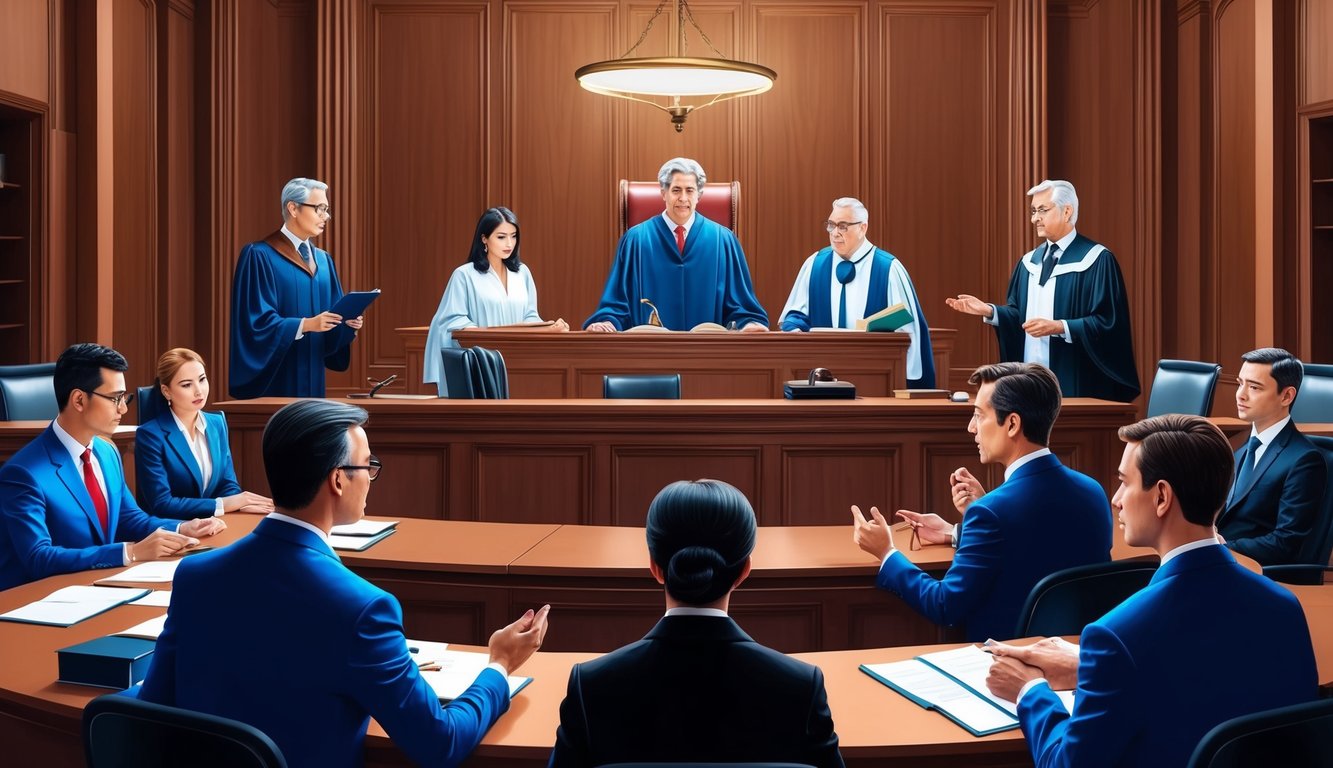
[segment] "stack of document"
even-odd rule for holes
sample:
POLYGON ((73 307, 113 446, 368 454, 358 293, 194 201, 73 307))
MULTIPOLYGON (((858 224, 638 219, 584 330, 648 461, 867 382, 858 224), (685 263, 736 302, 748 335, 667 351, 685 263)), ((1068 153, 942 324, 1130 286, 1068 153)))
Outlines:
MULTIPOLYGON (((927 709, 934 709, 978 737, 1019 727, 1016 704, 992 695, 985 682, 993 657, 973 644, 961 648, 922 655, 915 658, 897 662, 859 666, 862 671, 927 709)), ((1072 692, 1066 692, 1061 698, 1067 709, 1072 707, 1072 692)))
MULTIPOLYGON (((420 673, 441 701, 449 701, 462 695, 489 663, 489 655, 485 653, 449 650, 432 653, 434 666, 439 666, 437 670, 424 670, 420 673)), ((511 697, 532 681, 532 677, 514 676, 508 676, 509 691, 511 697)))
POLYGON ((149 590, 90 586, 71 586, 60 589, 41 600, 0 615, 1 620, 67 627, 147 594, 149 590))
POLYGON ((99 584, 146 583, 170 583, 173 579, 176 568, 181 561, 177 559, 145 562, 131 567, 121 573, 99 579, 95 582, 99 584))
POLYGON ((330 530, 329 541, 334 550, 355 551, 363 551, 393 533, 399 521, 374 521, 363 519, 351 524, 335 526, 330 530))
POLYGON ((147 639, 156 640, 164 629, 167 616, 164 614, 161 616, 145 621, 126 630, 115 633, 116 636, 140 638, 147 639))

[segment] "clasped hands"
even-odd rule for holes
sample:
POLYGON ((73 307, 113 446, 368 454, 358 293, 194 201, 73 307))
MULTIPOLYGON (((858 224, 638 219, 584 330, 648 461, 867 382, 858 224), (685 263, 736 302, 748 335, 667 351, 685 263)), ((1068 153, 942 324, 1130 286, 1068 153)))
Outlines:
POLYGON ((1045 678, 1053 690, 1068 690, 1076 687, 1079 656, 1079 646, 1058 637, 1050 637, 1027 646, 1021 646, 987 640, 985 647, 995 657, 987 676, 987 686, 994 695, 1015 702, 1020 691, 1030 680, 1045 678))
POLYGON ((214 517, 189 520, 181 524, 175 532, 164 529, 158 529, 142 540, 128 545, 132 562, 153 561, 180 554, 186 550, 199 544, 199 539, 214 535, 226 529, 226 524, 222 519, 214 517))

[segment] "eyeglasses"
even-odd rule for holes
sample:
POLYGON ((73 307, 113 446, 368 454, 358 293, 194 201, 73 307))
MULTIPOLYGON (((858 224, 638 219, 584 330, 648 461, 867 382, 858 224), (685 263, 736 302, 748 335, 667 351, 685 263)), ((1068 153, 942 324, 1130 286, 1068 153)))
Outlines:
POLYGON ((917 551, 921 549, 922 545, 919 534, 919 526, 906 521, 893 525, 893 530, 901 530, 904 528, 911 528, 911 534, 909 542, 909 547, 910 551, 917 551))
POLYGON ((325 217, 332 217, 332 211, 331 206, 324 204, 317 204, 299 203, 300 206, 312 208, 316 211, 318 215, 325 217))
POLYGON ((338 467, 338 469, 347 470, 367 470, 369 475, 369 481, 374 482, 379 476, 383 466, 380 460, 373 456, 368 459, 368 465, 343 465, 338 467))
POLYGON ((829 220, 823 223, 827 232, 832 233, 835 229, 839 232, 845 234, 849 227, 864 223, 860 221, 844 222, 836 222, 829 220))
POLYGON ((133 393, 122 392, 110 395, 90 390, 82 390, 89 394, 97 396, 107 400, 111 402, 115 408, 127 407, 133 400, 135 396, 133 393))
POLYGON ((1030 209, 1030 217, 1035 217, 1042 218, 1044 217, 1053 210, 1055 210, 1060 206, 1054 205, 1049 205, 1030 209))

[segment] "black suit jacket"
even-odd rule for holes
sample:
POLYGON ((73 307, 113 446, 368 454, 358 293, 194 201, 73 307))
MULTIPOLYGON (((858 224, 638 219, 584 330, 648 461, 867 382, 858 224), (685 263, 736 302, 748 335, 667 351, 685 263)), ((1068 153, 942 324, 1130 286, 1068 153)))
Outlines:
MULTIPOLYGON (((1288 423, 1266 449, 1251 473, 1247 488, 1233 487, 1227 505, 1217 520, 1217 527, 1231 549, 1253 558, 1263 565, 1299 562, 1302 549, 1318 518, 1326 480, 1326 466, 1319 449, 1302 435, 1293 421, 1288 423)), ((1247 455, 1243 445, 1235 454, 1237 475, 1240 461, 1247 455)))
POLYGON ((622 761, 758 761, 806 763, 823 768, 843 768, 821 671, 754 642, 731 618, 682 616, 663 618, 644 639, 572 669, 550 766, 593 766, 622 761))

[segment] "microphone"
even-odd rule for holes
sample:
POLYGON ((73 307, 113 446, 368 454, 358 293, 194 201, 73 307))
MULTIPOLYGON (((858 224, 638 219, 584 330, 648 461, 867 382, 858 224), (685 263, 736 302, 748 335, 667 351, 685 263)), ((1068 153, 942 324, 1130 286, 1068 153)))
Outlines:
POLYGON ((369 392, 368 397, 372 398, 382 389, 394 382, 397 378, 397 374, 392 374, 386 378, 378 381, 372 377, 367 377, 367 380, 373 384, 369 392))
POLYGON ((657 309, 653 303, 648 298, 641 298, 640 302, 650 307, 651 311, 647 324, 650 325, 660 327, 664 327, 657 309))

